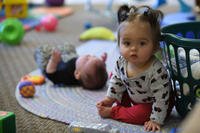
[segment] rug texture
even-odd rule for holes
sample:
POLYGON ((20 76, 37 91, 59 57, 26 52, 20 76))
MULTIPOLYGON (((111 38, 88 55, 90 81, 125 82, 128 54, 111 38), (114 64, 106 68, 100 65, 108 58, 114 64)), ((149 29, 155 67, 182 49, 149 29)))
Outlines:
MULTIPOLYGON (((36 85, 36 93, 33 98, 24 98, 19 94, 19 90, 17 85, 15 95, 18 102, 23 108, 30 112, 43 118, 47 118, 59 121, 68 124, 75 121, 79 122, 90 123, 105 123, 111 125, 111 126, 120 130, 120 133, 145 133, 143 126, 133 125, 128 124, 109 119, 102 119, 98 114, 96 107, 96 103, 105 97, 106 93, 106 87, 101 90, 97 91, 92 91, 86 90, 81 87, 57 87, 53 85, 50 81, 46 79, 46 83, 42 85, 36 85)), ((118 55, 116 49, 116 43, 114 42, 93 40, 86 43, 77 48, 77 52, 79 55, 88 53, 88 49, 92 49, 94 55, 99 56, 101 53, 110 51, 108 55, 108 59, 106 63, 109 71, 112 71, 114 62, 118 55)), ((177 115, 175 109, 166 124, 163 128, 161 132, 166 133, 170 131, 172 127, 177 127, 177 124, 181 121, 177 115)), ((40 70, 35 70, 30 73, 30 75, 41 75, 40 70)))

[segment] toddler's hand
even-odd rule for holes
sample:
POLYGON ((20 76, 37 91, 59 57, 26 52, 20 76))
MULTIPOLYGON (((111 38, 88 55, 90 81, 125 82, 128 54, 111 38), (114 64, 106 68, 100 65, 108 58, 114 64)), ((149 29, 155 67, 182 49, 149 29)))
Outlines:
POLYGON ((97 106, 97 108, 101 106, 110 107, 112 106, 115 101, 115 99, 107 97, 105 99, 99 102, 98 102, 96 106, 97 106))
POLYGON ((150 121, 145 122, 144 124, 144 128, 146 131, 150 131, 154 132, 158 130, 159 132, 161 127, 159 126, 161 125, 155 122, 150 120, 150 121))

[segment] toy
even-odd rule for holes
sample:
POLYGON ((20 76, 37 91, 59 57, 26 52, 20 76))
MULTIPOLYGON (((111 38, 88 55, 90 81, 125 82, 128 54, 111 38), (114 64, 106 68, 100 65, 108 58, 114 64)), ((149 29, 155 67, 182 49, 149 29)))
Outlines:
MULTIPOLYGON (((86 10, 94 12, 99 13, 99 11, 93 7, 92 0, 86 0, 85 7, 86 10)), ((106 6, 106 11, 112 12, 112 10, 113 0, 109 0, 106 6)))
POLYGON ((35 85, 40 85, 44 83, 45 81, 45 77, 41 75, 32 75, 34 76, 30 75, 26 75, 22 77, 21 80, 22 81, 29 81, 33 83, 35 85))
POLYGON ((18 86, 21 95, 26 98, 29 98, 34 96, 35 92, 35 87, 33 83, 29 81, 21 81, 19 84, 19 88, 18 86))
POLYGON ((28 1, 26 0, 3 0, 3 4, 5 7, 5 16, 8 17, 24 18, 27 17, 28 13, 27 11, 28 9, 28 1))
POLYGON ((189 12, 193 9, 182 0, 178 0, 178 1, 180 5, 180 11, 183 12, 189 12))
POLYGON ((64 0, 46 0, 47 5, 52 6, 62 6, 64 4, 64 0))
POLYGON ((92 27, 92 23, 88 22, 85 22, 84 26, 84 30, 85 28, 86 30, 91 28, 92 27))
POLYGON ((15 114, 13 112, 1 111, 0 112, 0 133, 16 133, 16 129, 15 114))
POLYGON ((107 124, 97 123, 93 123, 77 122, 76 121, 71 123, 70 124, 68 128, 68 132, 71 133, 119 133, 119 129, 111 127, 111 126, 107 124))
POLYGON ((14 18, 7 18, 9 19, 5 19, 0 25, 0 41, 4 42, 5 43, 13 45, 17 45, 20 44, 20 43, 23 38, 24 34, 24 30, 23 25, 18 19, 14 18))
POLYGON ((154 1, 156 2, 151 6, 156 9, 157 8, 158 8, 163 5, 166 4, 166 0, 156 0, 158 1, 154 1))
POLYGON ((49 15, 43 17, 40 22, 41 24, 36 27, 36 30, 39 31, 40 31, 42 27, 47 31, 52 32, 56 30, 58 23, 58 19, 53 15, 49 14, 49 15))
POLYGON ((98 39, 105 40, 109 40, 113 41, 115 40, 115 36, 111 30, 107 28, 103 27, 95 27, 91 28, 87 30, 80 35, 80 39, 81 41, 85 40, 98 39))

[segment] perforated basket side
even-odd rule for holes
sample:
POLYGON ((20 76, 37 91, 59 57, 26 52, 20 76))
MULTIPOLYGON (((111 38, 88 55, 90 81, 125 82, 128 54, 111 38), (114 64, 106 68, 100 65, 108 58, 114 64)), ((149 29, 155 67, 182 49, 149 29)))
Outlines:
POLYGON ((162 28, 162 38, 164 46, 163 50, 166 63, 170 74, 173 87, 176 97, 176 108, 179 114, 184 117, 187 113, 192 107, 199 98, 200 89, 199 84, 200 86, 200 74, 199 77, 194 77, 195 73, 193 67, 194 65, 198 67, 200 72, 200 64, 197 63, 200 61, 199 57, 200 49, 200 23, 198 22, 190 22, 186 23, 181 23, 167 26, 162 28), (194 53, 198 53, 198 60, 196 60, 195 65, 191 55, 192 51, 194 53))

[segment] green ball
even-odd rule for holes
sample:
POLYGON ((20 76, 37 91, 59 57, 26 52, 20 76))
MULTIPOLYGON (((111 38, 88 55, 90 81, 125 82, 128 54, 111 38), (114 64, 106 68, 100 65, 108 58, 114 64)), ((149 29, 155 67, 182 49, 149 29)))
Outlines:
POLYGON ((24 34, 24 30, 23 25, 18 19, 14 18, 8 18, 2 22, 0 28, 0 40, 5 43, 11 45, 19 45, 23 38, 24 34))

